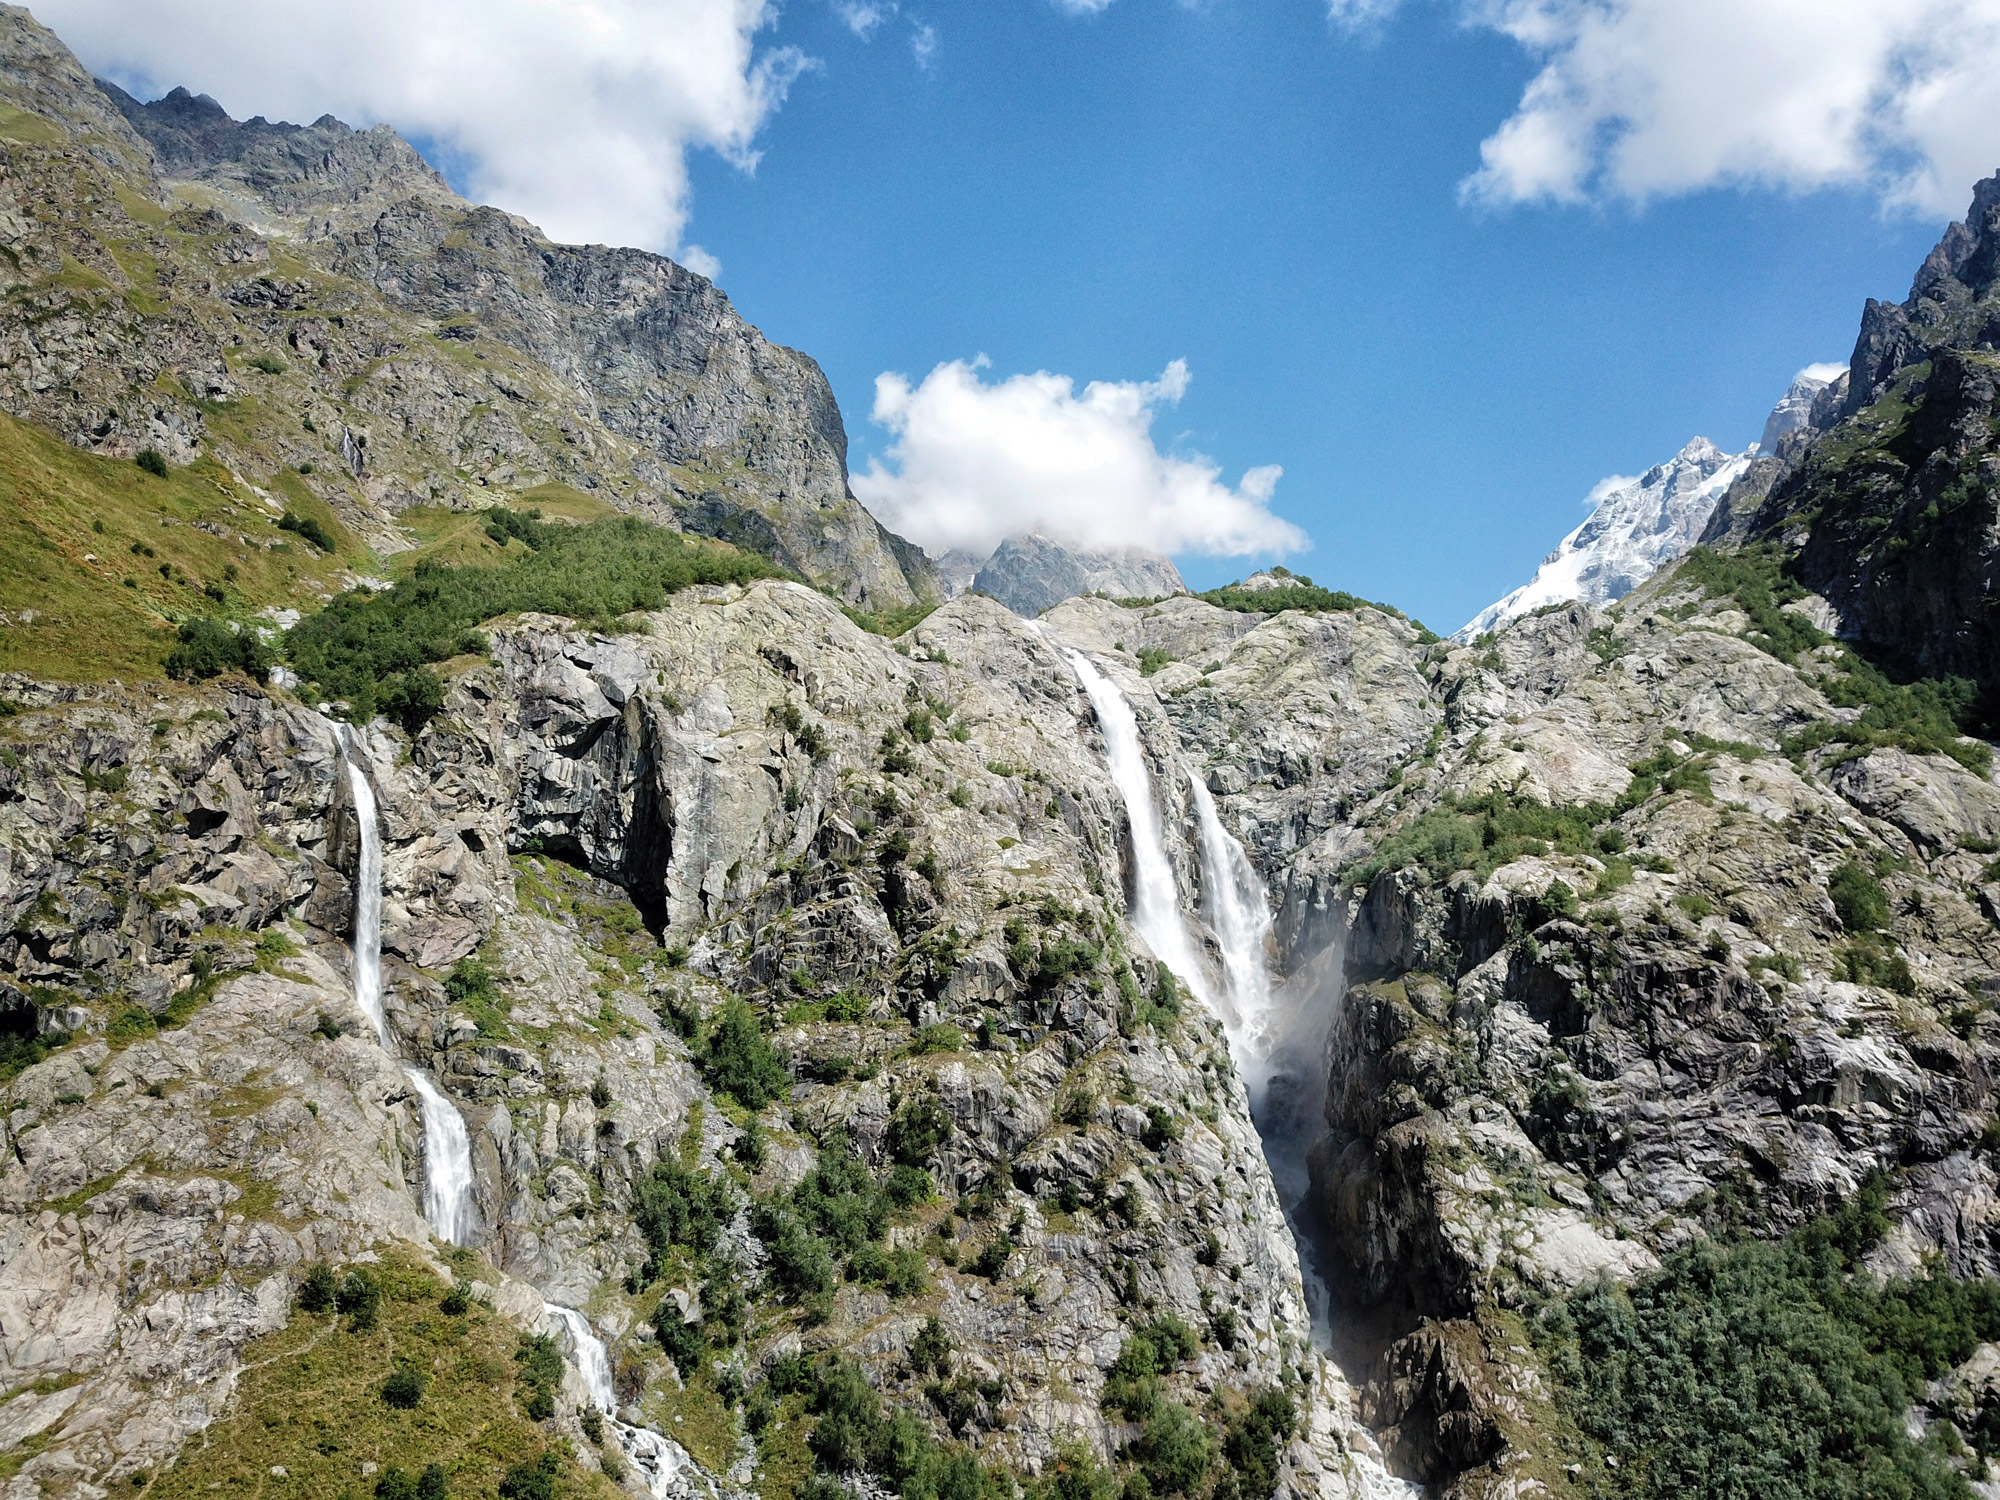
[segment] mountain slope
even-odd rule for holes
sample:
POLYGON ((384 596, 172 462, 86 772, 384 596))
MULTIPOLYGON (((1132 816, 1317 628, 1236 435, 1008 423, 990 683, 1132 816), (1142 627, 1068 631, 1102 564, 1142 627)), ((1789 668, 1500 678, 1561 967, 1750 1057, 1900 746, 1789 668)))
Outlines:
POLYGON ((252 486, 290 474, 379 553, 408 546, 398 518, 414 505, 473 507, 553 481, 601 497, 612 507, 745 544, 866 608, 900 607, 936 589, 926 560, 877 525, 846 490, 844 427, 824 377, 808 357, 766 342, 705 279, 645 252, 552 245, 519 219, 464 203, 391 131, 353 132, 331 118, 306 127, 237 122, 183 91, 148 106, 97 86, 25 10, 0 11, 0 116, 10 215, 1 227, 0 406, 92 451, 128 457, 149 446, 181 464, 206 451, 252 486))

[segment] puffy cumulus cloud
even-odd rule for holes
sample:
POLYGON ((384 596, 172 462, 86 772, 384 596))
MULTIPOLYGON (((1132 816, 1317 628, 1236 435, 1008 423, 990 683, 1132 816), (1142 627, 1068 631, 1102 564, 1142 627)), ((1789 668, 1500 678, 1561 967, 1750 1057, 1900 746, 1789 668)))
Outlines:
POLYGON ((429 137, 467 166, 471 195, 526 216, 558 240, 669 248, 678 244, 688 212, 687 150, 711 148, 745 169, 755 166, 755 136, 807 59, 791 48, 757 46, 757 34, 776 17, 776 0, 284 0, 38 0, 35 10, 95 71, 162 90, 177 84, 217 97, 234 115, 309 121, 329 112, 360 126, 385 120, 408 134, 429 137))
POLYGON ((900 374, 878 376, 872 417, 893 434, 886 468, 879 458, 852 479, 853 490, 886 524, 935 553, 954 548, 988 552, 1010 534, 1034 528, 1086 547, 1144 546, 1158 551, 1230 556, 1300 550, 1310 544, 1303 532, 1268 509, 1281 469, 1275 466, 1252 468, 1233 489, 1222 482, 1220 469, 1205 458, 1161 453, 1150 432, 1156 410, 1179 400, 1191 379, 1185 361, 1173 361, 1155 382, 1091 382, 1078 394, 1070 377, 1039 371, 989 383, 979 375, 982 359, 941 364, 916 385, 900 374))
MULTIPOLYGON (((1719 185, 1750 185, 1802 192, 1835 185, 1867 185, 1889 204, 1934 214, 1962 211, 1971 183, 2000 165, 2000 0, 1456 0, 1466 22, 1511 36, 1543 62, 1513 114, 1481 146, 1482 166, 1461 185, 1468 200, 1497 204, 1613 198, 1638 202, 1719 185)), ((1328 0, 1335 20, 1354 27, 1381 20, 1397 0, 1328 0)))

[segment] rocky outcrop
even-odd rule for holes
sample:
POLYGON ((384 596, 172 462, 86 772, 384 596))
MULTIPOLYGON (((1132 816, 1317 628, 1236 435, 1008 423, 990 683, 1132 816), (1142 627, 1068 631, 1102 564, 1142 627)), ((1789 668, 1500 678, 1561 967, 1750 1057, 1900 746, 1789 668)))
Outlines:
POLYGON ((127 457, 149 446, 182 463, 208 451, 253 484, 323 500, 381 552, 410 545, 397 518, 412 505, 478 507, 557 484, 549 503, 623 510, 748 546, 865 608, 901 607, 938 590, 923 554, 884 531, 847 491, 845 430, 826 379, 810 357, 766 341, 706 279, 644 251, 553 245, 523 220, 461 201, 411 148, 384 127, 358 133, 329 117, 309 126, 232 121, 212 101, 179 91, 149 105, 94 83, 24 9, 0 11, 0 101, 33 123, 11 127, 0 172, 9 314, 0 320, 0 404, 89 450, 127 457))
POLYGON ((2000 244, 2000 177, 1979 183, 1965 222, 1952 225, 1919 271, 1908 299, 1899 305, 1868 302, 1841 402, 1830 410, 1815 409, 1815 438, 1789 454, 1739 535, 1776 542, 1795 555, 1797 576, 1830 602, 1845 637, 1863 645, 1901 675, 1966 676, 1992 697, 2000 654, 2000 547, 1995 492, 2000 466, 1992 435, 1996 371, 2000 369, 2000 283, 1995 280, 1995 247, 2000 244))
POLYGON ((963 586, 992 596, 1022 617, 1033 618, 1065 599, 1093 593, 1113 598, 1162 598, 1187 592, 1177 568, 1164 556, 1136 547, 1108 551, 1075 549, 1040 533, 1022 533, 1007 539, 981 563, 957 553, 951 555, 952 574, 963 586))

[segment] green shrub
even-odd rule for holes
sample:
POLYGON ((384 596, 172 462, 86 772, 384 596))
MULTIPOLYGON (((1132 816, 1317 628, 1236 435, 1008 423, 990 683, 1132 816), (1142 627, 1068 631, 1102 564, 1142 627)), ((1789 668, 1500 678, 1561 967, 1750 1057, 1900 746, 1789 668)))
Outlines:
POLYGON ((752 1228, 768 1249, 768 1275, 779 1296, 799 1302, 830 1292, 834 1285, 833 1257, 829 1247, 784 1204, 760 1201, 752 1211, 752 1228))
POLYGON ((1152 676, 1173 660, 1170 654, 1163 649, 1153 648, 1143 648, 1138 653, 1138 662, 1142 676, 1152 676))
POLYGON ((1342 591, 1332 591, 1314 585, 1309 578, 1298 576, 1289 584, 1274 589, 1250 590, 1231 585, 1201 593, 1198 597, 1215 606, 1237 612, 1275 614, 1283 611, 1324 612, 1350 612, 1364 607, 1377 609, 1396 618, 1406 618, 1401 611, 1342 591))
POLYGON ((323 524, 313 517, 299 514, 287 509, 277 523, 278 528, 298 536, 322 552, 331 555, 337 551, 335 541, 323 524))
POLYGON ((381 1396, 386 1405, 399 1409, 412 1410, 420 1403, 429 1380, 422 1372, 406 1366, 394 1370, 382 1385, 381 1396))
POLYGON ((1840 1210, 1777 1242, 1696 1243, 1629 1288, 1593 1286, 1542 1306, 1530 1323, 1570 1417, 1618 1464, 1611 1489, 1639 1500, 1701 1494, 1816 1500, 1876 1495, 1942 1500, 1967 1493, 1939 1450, 1910 1440, 1903 1414, 1925 1385, 2000 1333, 2000 1282, 1960 1282, 1939 1271, 1883 1279, 1860 1269, 1859 1258, 1887 1228, 1884 1185, 1876 1179, 1840 1210))
POLYGON ((1179 1403, 1162 1400, 1145 1421, 1142 1436, 1133 1447, 1142 1471, 1155 1495, 1198 1495, 1216 1457, 1207 1427, 1179 1403))
POLYGON ((314 1263, 302 1278, 296 1297, 298 1307, 306 1313, 323 1314, 335 1309, 338 1286, 333 1271, 323 1263, 314 1263))
POLYGON ((510 1466, 498 1487, 499 1500, 556 1500, 556 1482, 562 1472, 562 1459, 554 1447, 543 1451, 537 1458, 510 1466))
POLYGON ((725 1002, 701 1052, 699 1061, 703 1076, 711 1088, 729 1094, 743 1107, 754 1110, 790 1094, 790 1078, 760 1028, 754 1011, 739 997, 725 1002))
POLYGON ((269 375, 280 375, 286 372, 287 366, 284 361, 270 354, 260 353, 250 358, 246 363, 252 368, 269 375))
POLYGON ((933 1095, 923 1094, 904 1100, 892 1113, 884 1138, 884 1145, 894 1162, 921 1169, 928 1167, 935 1151, 952 1137, 954 1127, 951 1119, 933 1095))
POLYGON ((672 593, 698 583, 743 583, 778 573, 765 559, 685 537, 628 516, 577 526, 548 526, 539 533, 536 549, 490 567, 420 563, 412 575, 386 591, 352 590, 287 632, 286 645, 298 672, 327 696, 349 700, 355 719, 365 719, 378 712, 385 685, 421 666, 487 647, 475 628, 487 620, 516 612, 539 611, 590 621, 606 621, 635 610, 660 608, 672 593))
POLYGON ((276 658, 254 629, 247 627, 232 630, 228 623, 206 616, 189 619, 179 626, 177 644, 170 650, 165 664, 168 675, 181 680, 209 679, 230 671, 240 671, 260 683, 267 677, 276 658))
POLYGON ((686 1321, 673 1298, 662 1299, 654 1314, 653 1325, 662 1348, 673 1362, 684 1380, 691 1378, 699 1368, 707 1348, 707 1338, 700 1323, 686 1321))
POLYGON ((138 468, 150 475, 160 478, 167 478, 169 471, 167 461, 158 450, 149 447, 140 450, 135 459, 138 468))
POLYGON ((1887 927, 1891 918, 1887 892, 1874 874, 1856 860, 1850 859, 1838 868, 1829 881, 1829 894, 1843 930, 1857 934, 1875 932, 1887 927))
POLYGON ((658 1274, 669 1248, 680 1245, 703 1257, 716 1248, 723 1227, 736 1211, 737 1197, 728 1183, 719 1177, 687 1170, 665 1158, 657 1159, 651 1174, 638 1184, 632 1216, 652 1252, 643 1276, 649 1282, 658 1274))
MULTIPOLYGON (((564 1358, 554 1339, 544 1334, 523 1334, 516 1348, 517 1388, 522 1398, 522 1410, 531 1420, 542 1421, 553 1415, 555 1408, 555 1394, 560 1388, 564 1372, 564 1358)), ((504 1484, 501 1493, 507 1494, 504 1484)))
POLYGON ((957 1026, 949 1023, 935 1023, 919 1028, 913 1037, 908 1049, 912 1055, 958 1052, 965 1049, 965 1038, 957 1026))
POLYGON ((349 1271, 336 1290, 336 1306, 339 1312, 349 1317, 353 1328, 362 1331, 374 1328, 378 1317, 382 1294, 380 1283, 370 1271, 358 1267, 349 1271))

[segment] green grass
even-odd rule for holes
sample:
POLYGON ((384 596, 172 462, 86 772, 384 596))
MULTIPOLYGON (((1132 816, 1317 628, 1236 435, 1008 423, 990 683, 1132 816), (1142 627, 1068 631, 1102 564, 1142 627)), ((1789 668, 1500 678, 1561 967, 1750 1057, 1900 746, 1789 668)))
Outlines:
POLYGON ((68 681, 158 679, 183 619, 206 615, 244 618, 265 604, 293 604, 307 584, 332 578, 339 566, 279 532, 269 511, 210 460, 171 470, 165 479, 145 474, 135 463, 79 452, 34 425, 0 414, 0 609, 14 622, 0 627, 0 668, 68 681), (238 535, 287 543, 283 552, 237 542, 238 535), (219 526, 225 537, 194 529, 197 521, 219 526), (221 603, 202 593, 211 584, 225 594, 221 603), (36 612, 32 624, 18 623, 23 610, 36 612))
MULTIPOLYGON (((493 566, 454 566, 426 560, 386 592, 356 590, 341 596, 289 632, 285 643, 298 672, 321 691, 350 703, 350 716, 363 721, 379 711, 394 712, 410 730, 420 726, 442 699, 431 665, 486 648, 477 626, 504 615, 536 610, 604 624, 632 611, 661 608, 669 595, 695 583, 744 583, 778 573, 766 560, 719 544, 700 542, 628 516, 567 526, 521 520, 520 533, 533 541, 493 566)), ((489 531, 499 526, 498 515, 487 513, 489 531)))
MULTIPOLYGON (((413 1259, 393 1256, 375 1268, 385 1290, 375 1329, 357 1333, 335 1314, 294 1313, 289 1327, 250 1344, 232 1407, 222 1419, 193 1438, 150 1488, 151 1500, 223 1500, 284 1495, 285 1500, 357 1500, 372 1493, 376 1481, 362 1474, 365 1463, 417 1472, 433 1462, 445 1468, 454 1500, 482 1500, 495 1496, 508 1467, 536 1458, 558 1439, 517 1405, 519 1329, 475 1301, 456 1319, 438 1307, 448 1288, 413 1259), (427 1377, 421 1399, 413 1409, 397 1409, 381 1399, 384 1382, 400 1367, 427 1377), (283 1481, 271 1477, 273 1465, 287 1470, 283 1481)), ((565 1500, 611 1500, 619 1494, 607 1481, 564 1458, 556 1489, 565 1500)))

